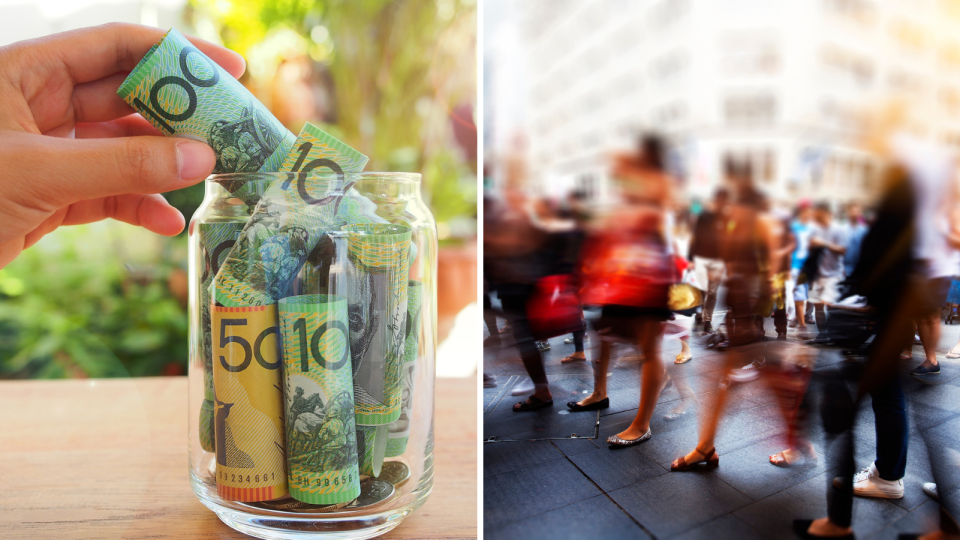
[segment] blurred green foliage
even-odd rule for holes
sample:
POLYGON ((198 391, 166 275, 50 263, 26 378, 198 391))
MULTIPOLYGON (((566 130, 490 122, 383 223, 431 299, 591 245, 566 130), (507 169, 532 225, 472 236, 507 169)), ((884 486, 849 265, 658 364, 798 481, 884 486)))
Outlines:
POLYGON ((186 373, 187 351, 187 320, 184 306, 171 295, 167 283, 171 272, 183 272, 186 251, 184 242, 158 241, 143 237, 150 234, 131 226, 114 223, 64 228, 42 240, 0 271, 0 378, 112 377, 186 373), (136 267, 124 266, 123 259, 140 261, 136 267), (139 249, 139 253, 130 253, 131 248, 139 249))

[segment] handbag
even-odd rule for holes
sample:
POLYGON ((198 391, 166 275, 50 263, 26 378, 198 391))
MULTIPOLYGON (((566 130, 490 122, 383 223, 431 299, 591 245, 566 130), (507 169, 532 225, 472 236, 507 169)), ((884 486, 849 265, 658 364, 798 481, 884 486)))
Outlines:
POLYGON ((580 276, 582 285, 580 297, 585 305, 617 305, 661 309, 667 309, 669 287, 676 282, 677 270, 663 244, 650 237, 637 237, 624 232, 614 232, 600 235, 587 242, 582 254, 583 261, 580 267, 580 276))
POLYGON ((527 300, 527 311, 528 323, 531 333, 535 339, 542 340, 584 330, 582 309, 571 275, 550 275, 542 278, 536 282, 533 293, 527 300))

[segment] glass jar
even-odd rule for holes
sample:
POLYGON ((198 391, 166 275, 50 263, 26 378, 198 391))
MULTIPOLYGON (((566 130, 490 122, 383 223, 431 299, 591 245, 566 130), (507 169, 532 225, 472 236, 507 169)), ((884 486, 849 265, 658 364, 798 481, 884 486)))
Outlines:
POLYGON ((437 238, 435 221, 420 197, 420 175, 405 173, 258 173, 214 175, 206 179, 206 197, 189 224, 190 260, 189 468, 192 486, 199 500, 235 530, 260 538, 369 538, 387 532, 424 503, 432 488, 436 313, 437 238))

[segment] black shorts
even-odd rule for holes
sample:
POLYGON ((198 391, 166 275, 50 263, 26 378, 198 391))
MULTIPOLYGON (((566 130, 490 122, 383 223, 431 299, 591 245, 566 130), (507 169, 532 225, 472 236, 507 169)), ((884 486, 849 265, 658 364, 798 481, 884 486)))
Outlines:
POLYGON ((946 303, 952 281, 952 277, 939 277, 926 280, 925 287, 925 298, 919 300, 923 303, 923 312, 927 314, 937 313, 946 303))
POLYGON ((621 305, 606 305, 602 307, 600 316, 591 323, 594 329, 600 334, 632 342, 637 338, 637 323, 644 321, 655 321, 660 322, 668 320, 672 317, 672 313, 666 308, 625 306, 621 305))

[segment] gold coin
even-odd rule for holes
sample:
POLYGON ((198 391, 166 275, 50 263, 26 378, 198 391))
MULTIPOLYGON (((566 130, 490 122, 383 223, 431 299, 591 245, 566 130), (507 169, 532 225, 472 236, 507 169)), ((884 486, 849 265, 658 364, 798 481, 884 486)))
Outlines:
POLYGON ((383 463, 380 474, 378 478, 388 482, 398 488, 408 481, 411 475, 410 469, 405 463, 398 461, 389 461, 383 463))
POLYGON ((394 486, 390 482, 375 478, 368 478, 361 481, 360 485, 361 491, 360 496, 355 500, 345 507, 347 510, 372 506, 383 502, 391 498, 396 491, 394 486))
POLYGON ((290 497, 286 497, 281 499, 251 503, 248 505, 254 507, 277 511, 300 513, 322 513, 335 511, 347 506, 351 502, 346 502, 327 505, 318 505, 301 502, 290 497))

